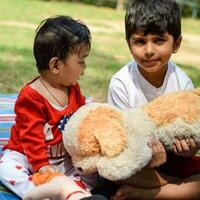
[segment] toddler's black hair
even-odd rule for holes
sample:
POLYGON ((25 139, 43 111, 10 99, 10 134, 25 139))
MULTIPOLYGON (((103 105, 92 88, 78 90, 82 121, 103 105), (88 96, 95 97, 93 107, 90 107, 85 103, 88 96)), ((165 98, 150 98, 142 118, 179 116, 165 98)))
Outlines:
POLYGON ((72 52, 80 51, 80 47, 86 46, 91 47, 91 35, 89 30, 87 26, 83 23, 81 21, 75 20, 68 16, 55 16, 43 20, 36 30, 36 35, 35 37, 33 49, 37 67, 39 72, 40 72, 49 68, 49 62, 53 57, 57 57, 62 60, 64 59, 72 52))

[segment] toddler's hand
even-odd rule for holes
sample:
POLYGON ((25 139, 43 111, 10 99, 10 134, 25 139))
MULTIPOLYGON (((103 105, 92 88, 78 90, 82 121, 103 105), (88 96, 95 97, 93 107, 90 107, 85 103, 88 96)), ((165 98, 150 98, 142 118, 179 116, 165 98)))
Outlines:
POLYGON ((176 139, 174 144, 173 146, 173 150, 175 154, 181 156, 185 157, 189 157, 194 156, 197 152, 199 148, 194 139, 192 138, 188 138, 190 139, 182 139, 180 140, 176 139))
POLYGON ((40 173, 51 172, 53 173, 57 171, 56 170, 52 165, 47 165, 42 167, 39 169, 39 171, 40 173))
POLYGON ((165 163, 167 158, 165 149, 164 148, 164 147, 159 140, 154 140, 156 139, 152 140, 149 144, 149 147, 153 148, 152 149, 152 157, 150 161, 147 166, 147 167, 152 168, 157 167, 165 163))

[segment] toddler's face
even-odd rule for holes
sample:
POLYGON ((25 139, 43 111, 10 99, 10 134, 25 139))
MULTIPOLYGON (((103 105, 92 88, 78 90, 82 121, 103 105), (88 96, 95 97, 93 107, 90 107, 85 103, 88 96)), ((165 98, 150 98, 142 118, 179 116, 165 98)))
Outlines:
POLYGON ((82 46, 84 47, 80 48, 79 52, 74 52, 69 55, 68 56, 62 63, 62 67, 60 73, 60 77, 59 77, 61 85, 66 86, 75 85, 80 77, 80 76, 84 74, 84 70, 86 69, 86 65, 85 60, 86 58, 89 54, 89 47, 87 46, 82 46))
POLYGON ((137 64, 147 73, 157 72, 161 70, 162 68, 167 67, 167 64, 172 54, 172 53, 176 53, 180 45, 180 43, 181 39, 177 45, 178 40, 174 42, 174 39, 172 35, 171 35, 167 32, 162 35, 162 36, 155 34, 150 34, 144 35, 142 31, 138 33, 134 33, 131 37, 129 41, 128 40, 130 50, 133 57, 137 64))

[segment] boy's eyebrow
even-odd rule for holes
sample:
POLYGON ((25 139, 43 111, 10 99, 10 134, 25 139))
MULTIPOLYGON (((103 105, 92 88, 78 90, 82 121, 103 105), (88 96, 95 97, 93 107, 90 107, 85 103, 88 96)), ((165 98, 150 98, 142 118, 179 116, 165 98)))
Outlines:
MULTIPOLYGON (((142 39, 146 38, 146 35, 141 35, 133 34, 131 37, 131 39, 142 39)), ((156 34, 152 34, 152 38, 156 38, 160 37, 163 38, 167 38, 167 35, 163 34, 163 35, 156 34)))
POLYGON ((133 35, 132 34, 131 39, 141 39, 145 38, 145 36, 137 35, 133 35))

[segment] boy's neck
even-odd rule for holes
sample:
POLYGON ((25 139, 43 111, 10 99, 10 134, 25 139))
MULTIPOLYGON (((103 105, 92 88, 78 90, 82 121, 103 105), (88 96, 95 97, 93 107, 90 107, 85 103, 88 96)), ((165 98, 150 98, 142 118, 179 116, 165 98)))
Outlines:
POLYGON ((140 67, 138 65, 138 68, 143 77, 152 85, 156 87, 157 88, 161 87, 163 84, 165 77, 165 76, 167 72, 168 67, 167 66, 162 68, 160 71, 154 72, 148 72, 144 70, 140 67))

